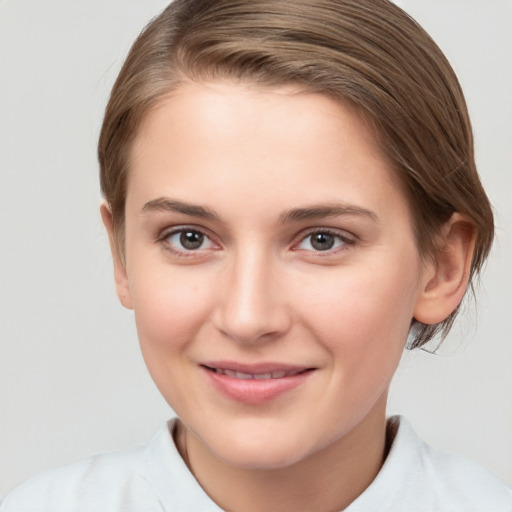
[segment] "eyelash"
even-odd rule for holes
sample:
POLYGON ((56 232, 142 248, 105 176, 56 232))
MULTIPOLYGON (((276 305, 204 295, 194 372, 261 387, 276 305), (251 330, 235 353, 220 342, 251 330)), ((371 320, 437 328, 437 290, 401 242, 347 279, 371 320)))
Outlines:
POLYGON ((196 233, 201 235, 212 244, 218 246, 211 238, 206 231, 195 226, 181 226, 164 232, 156 241, 162 245, 164 249, 179 257, 192 257, 197 256, 201 249, 197 250, 188 250, 184 248, 183 250, 173 248, 173 246, 169 243, 169 239, 174 235, 181 234, 188 232, 196 233))
POLYGON ((324 257, 338 253, 347 250, 349 246, 353 246, 356 242, 356 240, 344 233, 343 234, 338 231, 326 228, 314 228, 305 233, 302 233, 298 242, 293 245, 292 250, 301 250, 296 247, 314 235, 329 235, 342 242, 341 245, 336 248, 331 248, 324 250, 311 250, 305 249, 307 252, 324 257))
MULTIPOLYGON (((347 250, 348 246, 352 246, 356 243, 355 239, 350 237, 335 230, 324 228, 315 228, 301 234, 297 242, 294 242, 291 249, 295 251, 301 250, 298 246, 314 235, 329 235, 342 242, 339 246, 334 248, 329 248, 325 250, 304 249, 304 251, 323 257, 347 250)), ((205 230, 195 226, 180 226, 164 232, 157 240, 158 243, 162 244, 164 249, 179 257, 197 257, 198 253, 206 249, 199 249, 195 250, 191 249, 176 249, 169 243, 169 239, 173 236, 189 232, 200 234, 213 245, 219 247, 211 238, 205 230)))

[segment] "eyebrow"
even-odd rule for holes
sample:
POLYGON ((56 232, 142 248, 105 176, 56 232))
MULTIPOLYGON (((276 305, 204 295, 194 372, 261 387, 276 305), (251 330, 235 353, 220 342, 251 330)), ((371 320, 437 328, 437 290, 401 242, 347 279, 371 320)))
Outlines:
POLYGON ((181 213, 190 216, 211 220, 220 220, 219 216, 213 211, 205 207, 163 197, 149 201, 142 207, 142 212, 157 211, 167 211, 181 213))
MULTIPOLYGON (((336 204, 330 204, 314 205, 310 207, 293 208, 282 213, 279 217, 279 221, 283 224, 339 216, 361 216, 369 218, 375 222, 379 222, 379 217, 374 211, 350 204, 336 204)), ((219 215, 209 208, 164 197, 151 200, 143 205, 142 212, 157 211, 167 211, 181 213, 189 216, 211 220, 220 221, 221 219, 219 215)))
POLYGON ((379 217, 374 211, 350 204, 330 204, 320 205, 302 208, 295 208, 287 211, 281 214, 279 219, 281 223, 287 223, 305 221, 337 216, 361 216, 369 218, 375 222, 379 222, 379 217))

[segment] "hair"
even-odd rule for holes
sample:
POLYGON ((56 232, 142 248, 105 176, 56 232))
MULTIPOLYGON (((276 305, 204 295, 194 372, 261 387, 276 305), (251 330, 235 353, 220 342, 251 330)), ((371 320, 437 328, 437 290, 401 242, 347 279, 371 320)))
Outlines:
MULTIPOLYGON (((476 171, 471 124, 462 91, 454 71, 441 51, 427 33, 406 13, 388 0, 176 0, 146 26, 133 45, 114 85, 106 110, 98 145, 101 188, 112 213, 116 243, 124 258, 125 204, 131 147, 141 124, 150 109, 185 81, 232 80, 269 87, 293 84, 307 92, 324 94, 353 106, 371 122, 410 207, 417 246, 423 257, 433 257, 436 252, 436 236, 455 211, 463 214, 473 226, 476 241, 469 278, 470 289, 489 252, 494 234, 492 209, 476 171)), ((445 320, 432 326, 412 321, 414 339, 409 348, 421 347, 439 333, 447 335, 459 308, 445 320)))

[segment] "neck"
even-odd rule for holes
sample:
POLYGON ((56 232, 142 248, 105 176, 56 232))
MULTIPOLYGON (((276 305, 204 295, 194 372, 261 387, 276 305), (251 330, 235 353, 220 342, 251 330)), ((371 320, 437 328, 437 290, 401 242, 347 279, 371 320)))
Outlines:
POLYGON ((371 483, 379 471, 385 458, 386 443, 385 404, 376 408, 346 435, 325 448, 290 466, 277 469, 248 469, 231 466, 217 457, 192 433, 182 426, 178 429, 177 444, 182 456, 200 484, 209 496, 222 508, 229 511, 260 512, 271 510, 282 512, 302 510, 335 511, 343 509, 355 500, 371 483))

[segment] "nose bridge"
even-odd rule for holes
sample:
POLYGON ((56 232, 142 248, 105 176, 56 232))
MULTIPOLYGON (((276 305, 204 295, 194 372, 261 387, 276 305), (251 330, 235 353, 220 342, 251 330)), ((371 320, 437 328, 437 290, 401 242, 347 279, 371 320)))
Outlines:
POLYGON ((241 248, 233 254, 223 283, 224 289, 220 294, 222 298, 218 313, 218 328, 231 338, 240 342, 248 342, 277 336, 287 330, 289 326, 289 318, 286 302, 279 286, 277 263, 272 254, 256 244, 252 243, 241 248))

